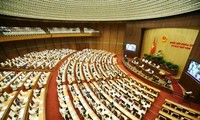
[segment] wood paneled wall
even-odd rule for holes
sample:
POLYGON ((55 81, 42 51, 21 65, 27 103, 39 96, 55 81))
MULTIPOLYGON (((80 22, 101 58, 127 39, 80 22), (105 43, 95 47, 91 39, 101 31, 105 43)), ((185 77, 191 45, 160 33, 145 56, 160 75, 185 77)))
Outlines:
POLYGON ((185 14, 175 16, 163 18, 154 19, 137 21, 133 21, 126 24, 126 28, 125 43, 133 43, 137 45, 137 49, 135 53, 126 51, 124 51, 124 54, 126 54, 131 57, 137 56, 138 57, 140 57, 140 55, 142 47, 143 37, 144 29, 149 28, 193 28, 191 27, 199 28, 200 26, 200 11, 196 11, 194 12, 193 12, 185 14), (134 56, 133 55, 134 53, 134 56))
POLYGON ((100 36, 90 37, 71 37, 49 38, 37 39, 5 42, 0 42, 0 55, 1 53, 0 61, 3 61, 8 58, 12 58, 17 56, 21 56, 25 54, 26 53, 34 51, 42 51, 48 49, 53 49, 68 48, 77 50, 81 50, 86 48, 99 49, 105 50, 108 51, 115 53, 122 53, 123 51, 123 44, 125 35, 125 31, 126 23, 73 23, 57 22, 47 21, 49 22, 43 21, 33 21, 17 19, 9 19, 8 17, 8 22, 6 22, 5 18, 0 20, 0 25, 3 26, 37 26, 45 28, 48 27, 78 27, 82 28, 86 27, 95 29, 100 31, 100 36))
POLYGON ((200 63, 200 33, 199 33, 196 40, 192 50, 189 57, 184 69, 183 73, 179 82, 187 91, 192 91, 193 93, 192 95, 195 97, 196 101, 200 103, 200 82, 198 82, 188 74, 186 72, 189 66, 190 61, 193 60, 194 60, 200 63))
MULTIPOLYGON (((143 33, 144 29, 149 28, 192 28, 192 27, 196 28, 200 28, 200 11, 195 11, 197 12, 193 12, 185 14, 169 17, 157 19, 145 20, 139 21, 135 21, 127 23, 126 28, 125 43, 133 43, 137 45, 137 50, 135 53, 124 50, 124 54, 126 54, 130 57, 134 57, 135 56, 139 57, 141 56, 141 52, 143 40, 143 33)), ((195 41, 195 43, 187 61, 186 66, 184 69, 180 79, 179 82, 186 90, 187 91, 192 91, 196 101, 200 103, 200 84, 198 83, 192 78, 186 74, 186 69, 188 66, 188 62, 192 59, 196 60, 196 61, 200 62, 200 47, 199 49, 200 43, 200 36, 198 33, 198 36, 195 41)), ((178 56, 176 57, 181 59, 181 56, 178 56)))

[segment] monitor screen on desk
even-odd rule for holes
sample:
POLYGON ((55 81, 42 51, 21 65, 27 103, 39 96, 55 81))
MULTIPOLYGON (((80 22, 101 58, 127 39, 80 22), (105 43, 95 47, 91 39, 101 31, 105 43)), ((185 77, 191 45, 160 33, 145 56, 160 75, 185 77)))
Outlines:
POLYGON ((187 73, 194 78, 199 82, 200 82, 200 63, 193 60, 191 60, 189 66, 187 70, 187 73))
POLYGON ((126 50, 135 52, 136 50, 136 45, 134 44, 126 44, 126 50))

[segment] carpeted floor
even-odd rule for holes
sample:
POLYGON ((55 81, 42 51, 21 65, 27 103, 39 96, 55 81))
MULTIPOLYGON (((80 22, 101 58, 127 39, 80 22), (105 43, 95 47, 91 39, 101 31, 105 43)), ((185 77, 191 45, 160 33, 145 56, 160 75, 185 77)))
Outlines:
POLYGON ((175 78, 174 78, 170 75, 166 75, 167 78, 170 79, 170 80, 172 84, 171 84, 173 88, 174 94, 178 95, 182 97, 183 97, 183 92, 179 84, 175 78))
POLYGON ((49 120, 63 120, 63 119, 59 111, 59 104, 57 91, 57 87, 56 78, 58 74, 58 71, 63 62, 62 60, 52 72, 52 78, 50 80, 46 98, 46 119, 49 120))

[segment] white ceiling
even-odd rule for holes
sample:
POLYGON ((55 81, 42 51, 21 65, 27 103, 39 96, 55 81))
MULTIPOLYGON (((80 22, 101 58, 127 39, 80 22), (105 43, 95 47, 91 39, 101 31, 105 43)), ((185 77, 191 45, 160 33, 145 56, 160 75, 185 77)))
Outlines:
POLYGON ((186 13, 193 11, 200 10, 200 0, 0 0, 0 15, 4 15, 27 18, 58 20, 83 21, 112 21, 133 20, 137 20, 146 19, 157 18, 176 15, 186 13))

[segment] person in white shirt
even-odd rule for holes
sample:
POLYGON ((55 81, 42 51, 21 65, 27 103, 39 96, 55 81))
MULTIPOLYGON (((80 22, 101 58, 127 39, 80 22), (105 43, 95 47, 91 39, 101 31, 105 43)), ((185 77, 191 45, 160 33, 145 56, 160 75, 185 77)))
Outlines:
POLYGON ((149 68, 144 71, 149 72, 150 72, 151 69, 149 68))
POLYGON ((142 116, 144 111, 140 108, 137 112, 140 116, 142 116))
POLYGON ((156 68, 159 69, 160 67, 160 65, 157 65, 156 68))

